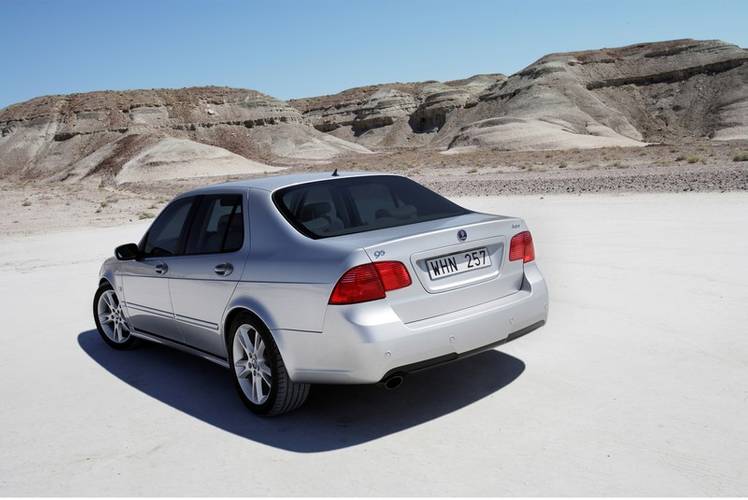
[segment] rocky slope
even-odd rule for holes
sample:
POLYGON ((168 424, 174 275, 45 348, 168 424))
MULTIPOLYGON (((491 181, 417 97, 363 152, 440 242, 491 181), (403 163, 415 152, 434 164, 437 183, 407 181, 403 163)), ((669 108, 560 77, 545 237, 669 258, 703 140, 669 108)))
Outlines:
POLYGON ((456 109, 474 106, 478 101, 478 95, 506 79, 503 74, 477 75, 467 79, 444 82, 431 81, 412 83, 397 83, 374 85, 350 89, 334 95, 292 100, 288 103, 298 109, 316 129, 352 141, 372 147, 415 146, 427 144, 435 133, 443 126, 449 114, 456 109))
POLYGON ((317 129, 375 148, 409 144, 445 147, 455 151, 485 147, 506 150, 561 149, 643 145, 648 142, 677 141, 691 138, 748 139, 748 50, 719 41, 676 40, 665 42, 637 44, 627 47, 547 55, 508 79, 498 75, 480 76, 458 82, 382 85, 348 90, 336 95, 291 101, 317 129))
POLYGON ((675 40, 616 48, 547 55, 514 75, 491 74, 444 82, 391 83, 349 89, 338 94, 283 102, 254 90, 211 87, 164 90, 107 91, 38 98, 0 110, 0 178, 76 180, 102 177, 120 182, 144 182, 200 176, 257 174, 288 166, 310 165, 339 158, 353 166, 356 155, 395 150, 441 151, 448 154, 473 150, 495 152, 643 146, 650 143, 684 144, 695 141, 748 140, 748 50, 720 41, 675 40))
POLYGON ((505 149, 551 149, 593 147, 679 140, 706 137, 715 139, 748 138, 748 50, 718 41, 679 40, 668 42, 635 45, 622 48, 548 55, 479 97, 481 101, 474 109, 454 115, 449 146, 490 146, 505 149))
POLYGON ((180 176, 252 173, 275 170, 264 162, 280 163, 289 159, 319 160, 350 152, 367 152, 366 148, 324 134, 307 125, 298 110, 281 101, 253 90, 207 87, 172 90, 144 90, 117 92, 104 91, 91 93, 41 97, 0 110, 0 177, 79 179, 96 174, 118 177, 126 166, 127 174, 116 180, 150 180, 180 176))

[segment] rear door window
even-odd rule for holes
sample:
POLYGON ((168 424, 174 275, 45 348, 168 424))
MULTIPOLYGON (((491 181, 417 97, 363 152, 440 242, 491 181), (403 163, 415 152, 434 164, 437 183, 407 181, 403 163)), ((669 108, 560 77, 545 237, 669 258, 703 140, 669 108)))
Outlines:
POLYGON ((225 195, 210 195, 202 196, 188 235, 184 253, 188 255, 231 252, 237 251, 242 247, 244 239, 244 225, 242 207, 242 196, 238 194, 227 194, 225 195))
POLYGON ((393 176, 363 176, 357 177, 326 180, 281 189, 273 195, 274 202, 280 211, 295 228, 304 234, 313 238, 321 238, 417 223, 465 214, 467 210, 415 182, 403 177, 393 176))

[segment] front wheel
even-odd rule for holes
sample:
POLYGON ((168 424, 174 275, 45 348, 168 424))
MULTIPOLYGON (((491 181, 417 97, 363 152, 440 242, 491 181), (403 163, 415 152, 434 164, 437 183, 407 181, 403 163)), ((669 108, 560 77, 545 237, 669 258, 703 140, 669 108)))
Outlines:
POLYGON ((229 344, 229 358, 236 388, 241 399, 250 410, 260 415, 273 416, 289 412, 301 406, 308 397, 310 384, 295 383, 289 377, 277 346, 268 330, 252 316, 248 314, 242 314, 231 324, 229 344))
POLYGON ((123 307, 112 286, 108 283, 104 283, 99 288, 94 296, 93 307, 93 312, 96 326, 99 333, 105 342, 113 348, 122 350, 126 349, 130 349, 137 345, 137 339, 131 335, 131 330, 124 313, 123 307))

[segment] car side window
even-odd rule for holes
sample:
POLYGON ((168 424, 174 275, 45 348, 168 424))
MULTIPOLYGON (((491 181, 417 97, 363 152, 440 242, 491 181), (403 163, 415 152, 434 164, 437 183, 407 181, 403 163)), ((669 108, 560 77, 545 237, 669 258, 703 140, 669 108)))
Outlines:
POLYGON ((242 206, 242 196, 238 194, 208 195, 202 197, 191 226, 185 249, 185 254, 189 255, 232 252, 237 251, 242 247, 244 240, 244 224, 242 206))
POLYGON ((180 248, 180 243, 186 228, 186 223, 195 198, 187 198, 178 200, 167 206, 151 226, 146 236, 143 248, 144 257, 160 257, 171 256, 179 254, 180 248))

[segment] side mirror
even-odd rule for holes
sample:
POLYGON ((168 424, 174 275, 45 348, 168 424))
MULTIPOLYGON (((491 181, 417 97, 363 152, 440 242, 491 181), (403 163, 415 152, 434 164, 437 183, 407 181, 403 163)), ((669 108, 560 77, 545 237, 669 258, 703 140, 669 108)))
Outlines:
POLYGON ((134 243, 129 243, 127 244, 121 245, 115 248, 115 255, 118 260, 134 260, 138 258, 139 254, 139 250, 138 246, 134 243))

